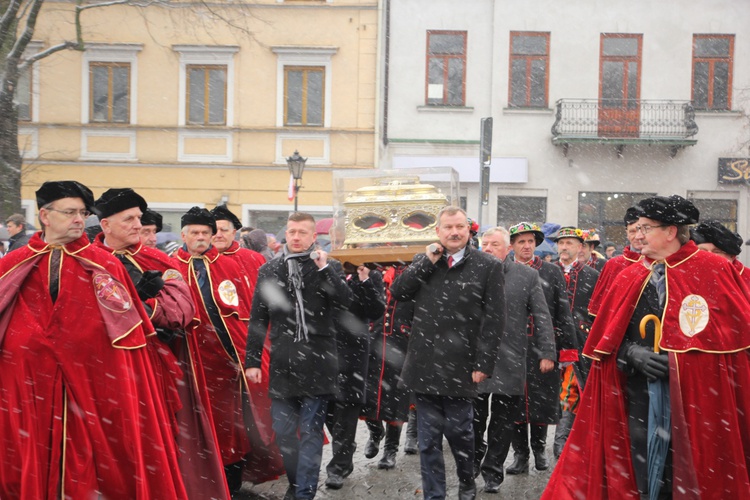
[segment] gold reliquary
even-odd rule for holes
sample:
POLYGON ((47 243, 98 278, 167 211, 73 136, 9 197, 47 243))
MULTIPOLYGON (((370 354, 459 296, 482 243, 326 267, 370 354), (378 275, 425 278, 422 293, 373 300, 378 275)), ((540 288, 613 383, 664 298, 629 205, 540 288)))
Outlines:
MULTIPOLYGON (((437 215, 444 206, 457 203, 458 180, 454 169, 401 169, 394 171, 378 171, 373 175, 382 174, 373 178, 361 177, 348 179, 349 190, 337 198, 335 230, 332 234, 332 256, 351 265, 410 262, 415 254, 423 252, 426 245, 436 241, 437 215)), ((334 179, 334 184, 340 188, 348 183, 334 179)))

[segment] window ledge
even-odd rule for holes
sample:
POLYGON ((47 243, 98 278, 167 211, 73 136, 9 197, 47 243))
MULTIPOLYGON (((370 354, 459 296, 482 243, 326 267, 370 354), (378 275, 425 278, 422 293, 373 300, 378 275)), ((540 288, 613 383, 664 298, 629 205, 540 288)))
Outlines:
POLYGON ((431 105, 421 105, 417 107, 417 111, 422 112, 433 112, 448 113, 453 112, 466 113, 470 113, 474 111, 474 107, 462 106, 453 106, 431 105))
POLYGON ((742 112, 738 110, 695 110, 695 117, 738 117, 742 116, 742 112))
POLYGON ((544 115, 551 115, 555 112, 552 108, 534 107, 506 107, 502 110, 504 114, 521 114, 544 115))

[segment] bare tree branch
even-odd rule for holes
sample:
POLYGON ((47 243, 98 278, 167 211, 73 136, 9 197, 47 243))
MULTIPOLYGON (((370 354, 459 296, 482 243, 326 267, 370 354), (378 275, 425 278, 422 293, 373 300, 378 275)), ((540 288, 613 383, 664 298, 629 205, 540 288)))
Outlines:
POLYGON ((23 63, 18 66, 19 74, 27 69, 37 61, 57 52, 68 49, 78 49, 78 42, 67 41, 54 46, 53 46, 25 59, 23 63))

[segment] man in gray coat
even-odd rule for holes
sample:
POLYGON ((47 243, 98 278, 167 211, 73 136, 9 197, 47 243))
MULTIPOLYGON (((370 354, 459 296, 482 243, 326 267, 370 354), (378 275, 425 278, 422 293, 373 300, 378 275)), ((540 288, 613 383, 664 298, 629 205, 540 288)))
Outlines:
POLYGON ((540 372, 545 373, 555 368, 556 349, 552 324, 538 272, 530 267, 518 264, 506 258, 510 250, 510 235, 506 228, 496 227, 485 232, 482 239, 482 251, 496 256, 503 263, 506 291, 506 311, 505 327, 492 377, 478 384, 480 395, 474 402, 475 459, 475 474, 481 473, 485 481, 484 492, 497 493, 504 478, 504 463, 509 450, 514 428, 513 423, 521 417, 521 406, 525 389, 527 349, 532 349, 540 360, 540 372), (532 336, 527 336, 527 325, 530 317, 537 332, 532 336), (484 429, 488 429, 487 443, 484 439, 484 429), (487 416, 491 421, 487 428, 487 416), (490 395, 492 403, 490 416, 490 395))
POLYGON ((415 393, 422 482, 425 499, 445 499, 445 472, 442 447, 443 434, 447 438, 456 461, 460 500, 475 499, 474 466, 473 400, 477 395, 477 384, 492 374, 505 318, 504 280, 501 263, 491 256, 473 249, 468 245, 470 230, 466 213, 458 207, 448 206, 438 214, 437 233, 440 243, 428 246, 426 254, 415 255, 414 262, 391 284, 391 295, 398 300, 414 300, 415 311, 407 353, 402 372, 404 386, 415 393))

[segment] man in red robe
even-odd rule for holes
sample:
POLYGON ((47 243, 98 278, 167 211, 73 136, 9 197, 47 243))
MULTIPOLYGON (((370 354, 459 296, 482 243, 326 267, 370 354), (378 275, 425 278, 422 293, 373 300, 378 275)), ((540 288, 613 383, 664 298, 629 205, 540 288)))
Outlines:
POLYGON ((158 368, 156 374, 168 397, 170 417, 175 421, 177 443, 181 452, 179 458, 184 482, 190 498, 229 498, 216 438, 211 421, 208 393, 204 384, 196 383, 198 379, 204 379, 201 365, 191 363, 184 337, 193 320, 195 310, 190 289, 176 268, 177 264, 164 253, 141 244, 142 216, 148 211, 145 199, 129 188, 114 188, 106 191, 95 203, 103 232, 94 239, 94 245, 114 255, 125 267, 156 330, 156 335, 149 338, 149 347, 158 368))
POLYGON ((624 218, 629 245, 624 248, 622 254, 611 259, 607 260, 597 281, 596 286, 589 302, 589 313, 592 317, 597 315, 603 297, 609 290, 614 279, 622 270, 635 263, 640 261, 643 257, 640 252, 641 248, 638 239, 636 239, 636 227, 638 223, 639 216, 635 207, 629 207, 626 211, 624 218))
POLYGON ((146 343, 153 328, 122 265, 112 256, 91 245, 84 233, 84 220, 93 209, 93 195, 89 189, 76 181, 45 182, 36 193, 42 231, 33 236, 28 246, 0 260, 0 402, 0 446, 4 457, 0 463, 0 498, 186 498, 186 492, 178 470, 177 451, 146 343))
POLYGON ((750 327, 750 297, 735 268, 727 260, 700 250, 689 238, 688 225, 698 222, 699 211, 686 199, 676 195, 642 200, 638 205, 640 216, 637 229, 645 264, 631 265, 617 276, 604 299, 583 352, 594 361, 571 435, 544 493, 543 499, 638 499, 656 485, 661 494, 675 498, 746 498, 750 493, 750 399, 746 396, 750 385, 750 327), (665 469, 659 481, 651 484, 643 464, 648 462, 647 427, 649 404, 648 382, 667 379, 671 425, 661 435, 671 435, 665 469), (661 335, 656 337, 654 328, 646 327, 644 339, 639 331, 642 319, 653 313, 660 321, 661 335), (654 340, 663 354, 653 352, 654 340))
POLYGON ((750 286, 750 273, 737 257, 741 252, 742 247, 744 240, 738 233, 732 231, 719 222, 710 220, 702 222, 697 226, 691 230, 691 237, 698 247, 702 250, 708 251, 724 258, 731 262, 741 276, 746 285, 750 286))
POLYGON ((251 448, 245 426, 247 420, 252 421, 251 412, 244 402, 247 395, 247 386, 242 365, 245 355, 251 293, 243 272, 236 262, 220 253, 210 242, 216 231, 216 222, 210 212, 204 208, 194 207, 182 216, 182 237, 185 244, 178 250, 177 257, 180 272, 189 284, 197 311, 194 326, 189 334, 191 351, 201 360, 210 401, 213 424, 218 440, 230 492, 238 491, 241 486, 244 458, 251 448))
MULTIPOLYGON (((252 408, 245 408, 252 416, 248 421, 248 428, 251 447, 251 453, 245 456, 245 470, 242 478, 255 484, 274 479, 283 471, 282 458, 275 441, 275 436, 272 430, 271 403, 268 393, 268 376, 261 384, 248 384, 248 397, 252 408)), ((259 253, 240 246, 235 237, 242 225, 238 218, 224 205, 219 205, 210 211, 216 222, 216 232, 211 240, 213 245, 221 255, 234 261, 238 266, 249 285, 250 294, 246 298, 248 304, 252 304, 252 296, 254 292, 260 267, 265 264, 265 257, 259 253)), ((266 375, 270 364, 270 339, 267 338, 264 347, 262 365, 266 375)))

